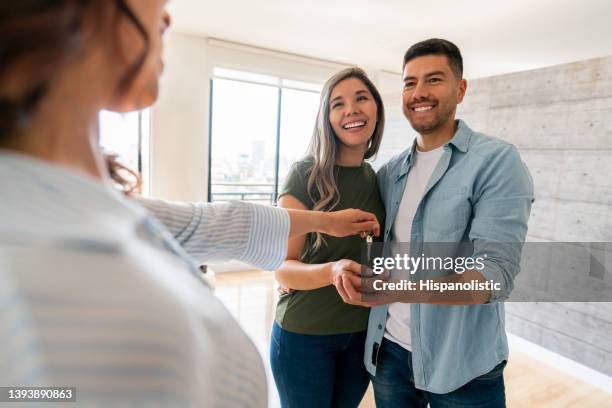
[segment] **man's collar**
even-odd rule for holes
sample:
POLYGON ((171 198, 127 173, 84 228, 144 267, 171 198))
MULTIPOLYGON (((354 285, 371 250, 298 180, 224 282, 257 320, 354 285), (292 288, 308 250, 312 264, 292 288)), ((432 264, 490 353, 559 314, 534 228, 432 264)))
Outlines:
MULTIPOLYGON (((463 120, 457 119, 456 121, 457 125, 457 129, 454 135, 446 144, 447 145, 451 144, 461 152, 466 153, 468 149, 472 131, 463 120)), ((414 153, 417 147, 416 137, 407 155, 405 160, 402 164, 402 167, 398 175, 398 179, 407 173, 412 162, 414 153)))
POLYGON ((448 143, 453 145, 459 150, 465 154, 468 150, 469 142, 471 137, 472 131, 463 120, 457 119, 457 130, 454 135, 448 143))
MULTIPOLYGON (((468 151, 469 142, 471 137, 472 130, 468 127, 466 123, 460 119, 456 120, 457 125, 457 129, 455 133, 451 139, 445 145, 452 144, 459 150, 464 153, 468 151)), ((406 158, 406 163, 410 163, 412 159, 412 156, 416 150, 417 146, 417 139, 415 138, 412 145, 410 150, 406 158)))

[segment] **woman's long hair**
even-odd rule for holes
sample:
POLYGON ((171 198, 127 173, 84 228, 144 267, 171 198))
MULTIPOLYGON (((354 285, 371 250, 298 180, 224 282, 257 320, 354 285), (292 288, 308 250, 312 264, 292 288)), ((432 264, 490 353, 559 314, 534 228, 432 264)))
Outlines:
MULTIPOLYGON (((380 94, 363 69, 356 67, 352 67, 343 70, 332 76, 325 84, 321 93, 320 104, 313 133, 308 150, 308 156, 313 161, 308 173, 307 188, 309 196, 314 204, 313 210, 331 211, 338 205, 340 198, 336 178, 335 166, 340 142, 333 129, 329 119, 331 94, 335 86, 342 81, 351 78, 359 79, 368 89, 373 96, 377 107, 377 123, 363 159, 373 158, 378 151, 382 138, 385 120, 384 107, 380 94)), ((321 233, 314 233, 309 236, 310 245, 307 245, 308 251, 303 255, 317 250, 325 243, 321 233)))
POLYGON ((118 161, 118 154, 106 152, 104 154, 105 163, 110 177, 116 188, 128 196, 142 193, 141 189, 142 185, 142 180, 140 176, 137 172, 118 161))

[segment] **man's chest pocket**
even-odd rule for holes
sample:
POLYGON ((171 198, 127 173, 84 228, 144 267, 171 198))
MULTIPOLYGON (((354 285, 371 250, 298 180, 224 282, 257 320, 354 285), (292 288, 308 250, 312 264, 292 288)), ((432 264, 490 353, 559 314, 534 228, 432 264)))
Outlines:
POLYGON ((467 187, 450 187, 452 188, 436 189, 432 190, 428 196, 424 208, 424 221, 425 229, 429 232, 427 240, 434 238, 442 242, 450 240, 460 240, 469 226, 472 209, 467 187))

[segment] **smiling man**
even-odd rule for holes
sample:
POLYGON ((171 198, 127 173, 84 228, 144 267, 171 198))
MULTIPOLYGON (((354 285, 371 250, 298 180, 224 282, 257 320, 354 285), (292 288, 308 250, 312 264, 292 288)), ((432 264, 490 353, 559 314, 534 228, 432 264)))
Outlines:
MULTIPOLYGON (((461 53, 455 45, 446 40, 431 39, 413 45, 404 56, 403 79, 403 112, 418 135, 411 147, 385 164, 378 173, 379 185, 387 214, 384 238, 387 243, 410 243, 418 255, 426 245, 434 243, 468 243, 474 247, 472 257, 484 258, 484 268, 444 277, 447 282, 494 282, 497 288, 464 297, 440 296, 430 293, 418 293, 372 309, 369 320, 364 364, 372 376, 377 407, 424 407, 429 403, 432 408, 449 407, 505 407, 503 372, 508 356, 503 303, 512 289, 514 279, 519 271, 520 251, 526 235, 528 218, 533 200, 533 182, 514 145, 471 130, 465 122, 455 119, 457 105, 462 102, 467 89, 461 53), (493 243, 510 243, 513 251, 493 243)), ((345 302, 366 305, 354 277, 344 276, 334 283, 345 302)))

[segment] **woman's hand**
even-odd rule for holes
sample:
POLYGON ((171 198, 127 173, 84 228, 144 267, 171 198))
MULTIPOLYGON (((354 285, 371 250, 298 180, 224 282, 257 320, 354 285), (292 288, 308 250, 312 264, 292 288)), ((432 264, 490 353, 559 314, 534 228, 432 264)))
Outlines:
POLYGON ((332 283, 336 288, 343 301, 348 304, 369 307, 377 305, 371 303, 362 301, 362 295, 360 291, 365 269, 365 267, 351 260, 344 259, 332 263, 331 268, 331 277, 332 283))
POLYGON ((279 284, 277 288, 277 291, 281 296, 286 294, 290 294, 295 291, 294 290, 285 286, 281 284, 279 284))
MULTIPOLYGON (((384 274, 376 275, 372 275, 370 270, 363 266, 355 262, 347 260, 337 261, 338 265, 333 276, 332 282, 344 302, 348 304, 366 307, 372 307, 395 302, 402 301, 398 294, 404 295, 403 299, 410 299, 406 293, 392 290, 377 290, 375 285, 376 281, 389 281, 389 274, 387 270, 384 274)), ((409 303, 415 302, 412 299, 409 303)))
POLYGON ((359 279, 362 273, 364 267, 360 264, 354 261, 346 259, 342 259, 329 264, 330 268, 330 283, 336 286, 342 280, 342 276, 345 275, 353 277, 356 279, 359 279))
POLYGON ((322 232, 335 237, 343 237, 360 234, 363 238, 364 233, 370 233, 376 236, 380 236, 380 226, 374 214, 357 209, 344 209, 346 210, 328 212, 324 214, 330 218, 323 226, 322 232))

